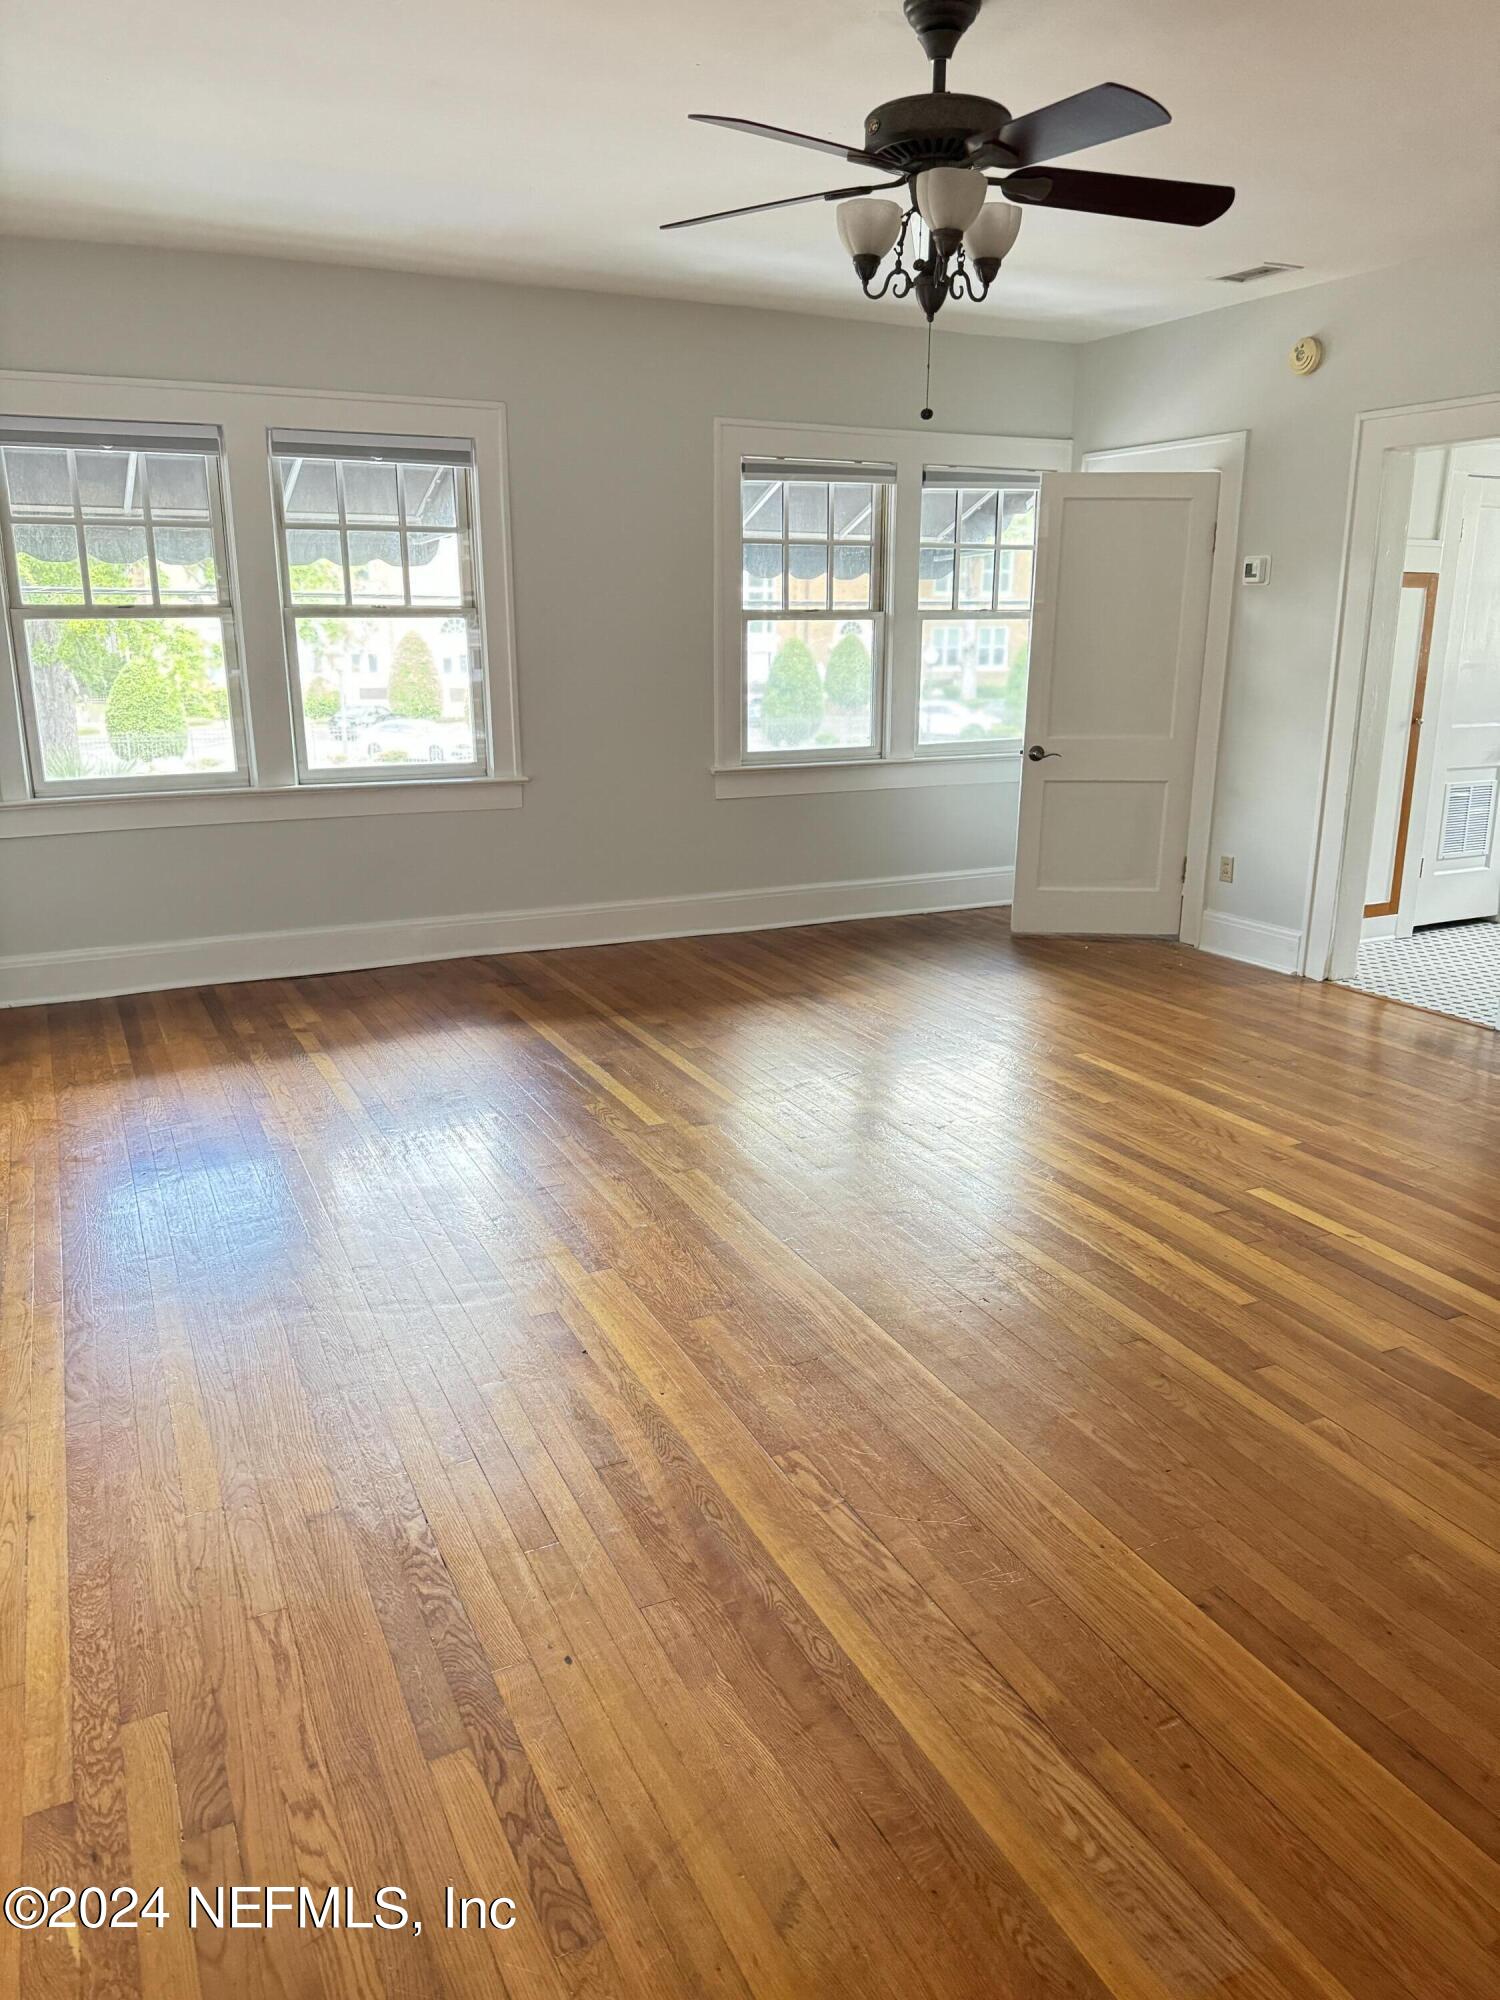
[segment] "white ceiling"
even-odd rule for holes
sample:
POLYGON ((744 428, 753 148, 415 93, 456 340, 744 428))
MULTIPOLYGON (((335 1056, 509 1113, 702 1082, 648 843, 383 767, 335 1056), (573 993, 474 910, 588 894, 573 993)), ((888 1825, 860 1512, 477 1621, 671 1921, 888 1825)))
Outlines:
MULTIPOLYGON (((854 142, 873 104, 926 88, 926 69, 897 0, 697 0, 267 0, 198 9, 173 0, 60 0, 10 12, 0 64, 0 223, 27 234, 217 247, 868 316, 822 204, 661 236, 654 225, 675 216, 843 184, 859 174, 833 158, 686 123, 690 110, 741 115, 854 142)), ((1071 165, 1236 183, 1240 197, 1226 218, 1202 232, 1050 212, 1029 214, 996 300, 955 314, 969 330, 1079 338, 1209 309, 1243 296, 1209 280, 1262 259, 1303 264, 1305 275, 1256 286, 1253 293, 1397 262, 1500 225, 1494 0, 1454 0, 1422 10, 1403 0, 990 0, 952 65, 951 86, 998 97, 1017 113, 1107 79, 1145 89, 1173 110, 1174 124, 1076 157, 1071 165)), ((910 303, 877 309, 904 321, 917 312, 910 303)))

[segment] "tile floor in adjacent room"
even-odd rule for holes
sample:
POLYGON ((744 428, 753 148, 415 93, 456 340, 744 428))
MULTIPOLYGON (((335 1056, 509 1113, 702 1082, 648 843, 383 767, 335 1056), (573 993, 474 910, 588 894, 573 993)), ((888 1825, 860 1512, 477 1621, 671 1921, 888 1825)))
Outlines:
POLYGON ((1404 939, 1371 940, 1361 945, 1356 973, 1345 983, 1360 990, 1494 1028, 1500 1028, 1500 919, 1429 928, 1404 939))

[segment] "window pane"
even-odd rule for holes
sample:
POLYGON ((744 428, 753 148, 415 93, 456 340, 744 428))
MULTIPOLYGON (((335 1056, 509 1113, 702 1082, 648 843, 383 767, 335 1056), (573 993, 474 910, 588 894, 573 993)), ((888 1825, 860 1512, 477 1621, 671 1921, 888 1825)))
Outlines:
POLYGON ((336 467, 332 461, 283 457, 278 460, 282 479, 283 509, 287 521, 309 519, 337 520, 338 510, 336 467))
POLYGON ((742 527, 745 536, 781 536, 783 521, 783 486, 779 481, 741 479, 742 527))
POLYGON ((1002 541, 1010 545, 1034 543, 1035 537, 1036 489, 1007 489, 1002 494, 1002 541))
POLYGON ((995 541, 997 492, 994 488, 982 489, 961 489, 959 499, 959 541, 964 544, 992 545, 995 541))
POLYGON ((13 532, 21 599, 25 603, 81 602, 82 598, 82 576, 76 529, 69 523, 51 525, 18 525, 13 532))
POLYGON ((465 615, 424 615, 407 618, 312 617, 296 620, 298 667, 308 767, 311 771, 369 771, 405 765, 468 765, 478 762, 471 662, 477 655, 477 637, 465 615))
POLYGON ((868 748, 874 743, 874 620, 815 619, 750 621, 745 627, 746 748, 752 753, 868 748))
POLYGON ((954 556, 952 549, 925 549, 920 550, 918 603, 923 607, 950 608, 953 600, 954 556))
POLYGON ((208 464, 203 455, 175 454, 149 454, 145 461, 150 502, 153 514, 187 514, 206 519, 208 514, 208 464))
POLYGON ((88 522, 85 527, 90 586, 96 602, 121 604, 151 602, 152 594, 145 526, 103 524, 88 522))
POLYGON ((792 544, 788 550, 788 608, 825 609, 828 601, 828 553, 826 543, 792 544))
POLYGON ((409 526, 457 527, 455 473, 451 466, 406 465, 401 467, 402 495, 409 526))
POLYGON ((287 532, 288 567, 293 601, 324 599, 341 602, 346 598, 340 538, 336 530, 293 530, 287 532))
POLYGON ((8 446, 3 453, 3 466, 11 506, 16 509, 54 509, 71 512, 71 494, 66 451, 8 446))
POLYGON ((745 543, 742 547, 742 603, 745 608, 780 608, 782 600, 782 547, 779 541, 772 543, 745 543))
POLYGON ((157 527, 154 531, 159 590, 163 602, 180 602, 204 598, 212 600, 217 598, 218 583, 212 536, 208 527, 157 527))
POLYGON ((351 528, 348 535, 351 588, 351 597, 375 602, 400 604, 406 600, 401 565, 401 536, 393 531, 356 530, 351 528))
POLYGON ((408 553, 411 593, 414 601, 459 603, 463 597, 459 539, 456 533, 421 533, 408 536, 408 553))
POLYGON ((794 537, 826 537, 828 533, 828 485, 822 482, 788 482, 786 486, 788 533, 794 537))
POLYGON ((222 624, 215 618, 111 619, 27 620, 24 626, 30 679, 45 779, 55 781, 174 776, 234 772, 236 761, 230 721, 222 624))
POLYGON ((993 550, 965 550, 961 551, 958 568, 959 586, 959 606, 966 608, 989 608, 993 600, 995 558, 993 550))
POLYGON ((75 454, 80 504, 85 511, 121 512, 127 509, 139 513, 141 505, 141 493, 137 475, 137 454, 127 451, 78 450, 75 454))
POLYGON ((923 745, 1018 738, 1024 726, 1029 620, 1024 619, 929 619, 923 626, 918 741, 923 745))
POLYGON ((1031 548, 1005 548, 999 554, 997 593, 1000 603, 1030 605, 1032 590, 1034 553, 1031 548))
POLYGON ((957 496, 955 489, 934 487, 923 489, 921 508, 921 540, 925 542, 950 543, 954 540, 955 515, 957 496))
POLYGON ((868 608, 871 601, 872 575, 872 551, 869 544, 839 545, 834 551, 833 600, 835 607, 868 608))
POLYGON ((832 487, 833 531, 835 538, 853 540, 869 540, 873 526, 873 488, 868 484, 841 484, 832 487))
POLYGON ((393 465, 359 460, 342 461, 346 517, 349 521, 395 523, 397 516, 396 469, 393 465))

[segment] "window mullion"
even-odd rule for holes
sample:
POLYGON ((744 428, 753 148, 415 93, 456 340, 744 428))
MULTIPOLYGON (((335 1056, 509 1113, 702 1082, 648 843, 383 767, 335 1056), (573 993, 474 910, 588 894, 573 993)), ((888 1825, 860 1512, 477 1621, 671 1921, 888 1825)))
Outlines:
POLYGON ((898 761, 912 757, 916 746, 922 624, 918 603, 922 484, 920 463, 898 469, 897 482, 888 497, 887 519, 892 531, 887 535, 885 597, 888 608, 884 651, 887 686, 887 756, 898 761))
MULTIPOLYGON (((19 616, 12 605, 12 616, 0 620, 0 802, 15 804, 25 802, 31 795, 28 769, 29 760, 22 706, 24 639, 19 616)), ((11 581, 7 562, 7 585, 11 581)))
MULTIPOLYGON (((137 463, 140 488, 143 533, 145 538, 152 604, 159 612, 162 607, 159 572, 155 547, 153 521, 150 505, 149 482, 144 453, 131 454, 137 463)), ((129 490, 128 483, 126 498, 128 512, 129 490)), ((215 556, 218 561, 217 546, 215 556)))
POLYGON ((351 565, 349 547, 344 465, 336 461, 335 466, 336 495, 338 506, 338 529, 340 540, 341 561, 345 591, 346 602, 353 599, 351 565))
POLYGON ((253 412, 236 408, 225 414, 223 466, 227 493, 226 552, 233 569, 233 590, 224 592, 235 599, 238 649, 248 729, 248 752, 257 786, 288 787, 296 782, 286 645, 283 638, 277 506, 267 474, 265 427, 253 412))
POLYGON ((70 496, 79 548, 82 595, 85 606, 93 607, 86 528, 82 511, 75 450, 70 448, 66 453, 70 485, 70 496))
MULTIPOLYGON (((407 534, 408 523, 405 506, 402 469, 399 465, 393 467, 396 485, 398 540, 402 577, 403 603, 409 607, 412 603, 409 548, 407 534)), ((455 519, 458 513, 457 501, 455 501, 455 519)))

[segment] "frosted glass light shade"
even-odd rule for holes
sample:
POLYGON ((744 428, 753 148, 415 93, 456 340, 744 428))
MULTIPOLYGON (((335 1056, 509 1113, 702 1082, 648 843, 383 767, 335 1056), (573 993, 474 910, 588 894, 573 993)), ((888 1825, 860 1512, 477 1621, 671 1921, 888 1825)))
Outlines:
POLYGON ((985 203, 965 233, 965 245, 970 257, 1002 260, 1008 253, 1020 232, 1023 210, 1007 200, 985 203))
POLYGON ((974 222, 985 202, 987 184, 982 174, 967 167, 939 167, 926 170, 916 177, 915 198, 920 215, 931 230, 964 232, 974 222))
POLYGON ((836 210, 837 227, 844 248, 851 257, 870 256, 880 259, 892 248, 900 232, 902 211, 897 203, 888 199, 860 198, 841 203, 836 210))

